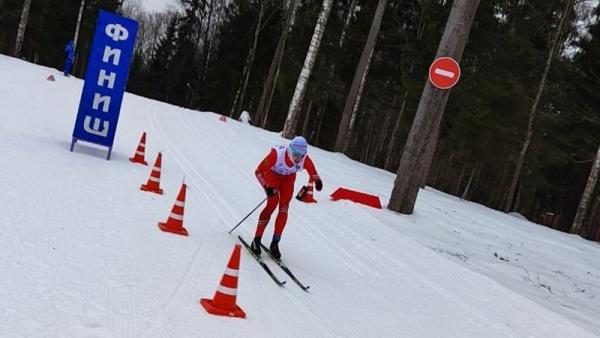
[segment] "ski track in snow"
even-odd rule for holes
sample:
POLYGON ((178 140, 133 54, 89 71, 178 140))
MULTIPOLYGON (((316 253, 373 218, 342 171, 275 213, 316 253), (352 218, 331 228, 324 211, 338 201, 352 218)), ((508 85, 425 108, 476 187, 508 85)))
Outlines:
MULTIPOLYGON (((168 318, 171 311, 171 307, 178 296, 183 285, 189 281, 191 274, 203 270, 195 268, 197 267, 200 256, 199 254, 205 242, 200 236, 199 243, 190 261, 180 279, 171 293, 160 307, 160 312, 155 319, 152 320, 152 325, 146 329, 142 336, 146 336, 151 333, 157 327, 161 328, 164 337, 172 337, 173 335, 163 329, 164 323, 168 318)), ((146 112, 151 126, 151 130, 156 130, 169 148, 173 154, 173 159, 183 168, 187 168, 187 163, 182 159, 177 147, 172 143, 170 139, 162 129, 154 111, 146 112)), ((203 191, 200 189, 191 188, 194 194, 186 193, 186 205, 188 205, 188 195, 195 195, 196 190, 203 191)), ((192 236, 196 237, 198 236, 196 232, 193 233, 188 229, 192 236)), ((190 177, 190 180, 195 183, 195 177, 190 177)), ((206 199, 203 201, 209 201, 208 197, 205 193, 206 199)), ((210 204, 211 208, 215 209, 214 204, 210 204)), ((195 184, 191 187, 199 186, 195 184)))
MULTIPOLYGON (((192 151, 185 152, 181 148, 173 139, 164 132, 162 125, 168 125, 170 119, 164 119, 159 121, 156 112, 148 114, 151 121, 152 128, 158 132, 170 151, 175 162, 187 173, 186 178, 191 182, 190 187, 190 193, 185 197, 194 202, 204 202, 204 204, 198 203, 198 205, 206 205, 212 208, 216 213, 221 221, 230 221, 232 212, 227 201, 222 198, 220 192, 215 189, 213 184, 203 177, 205 177, 191 162, 187 157, 193 156, 197 152, 192 151), (197 193, 199 190, 204 198, 198 200, 197 193), (223 210, 229 211, 227 215, 223 213, 223 210), (216 200, 209 197, 218 197, 216 200), (204 191, 209 190, 210 194, 204 191)), ((161 306, 161 313, 157 319, 153 320, 153 325, 147 329, 143 336, 150 335, 156 327, 162 327, 172 313, 170 309, 181 304, 174 302, 179 296, 180 291, 183 285, 189 284, 192 274, 201 274, 202 270, 195 267, 200 263, 200 252, 203 246, 199 245, 187 269, 176 288, 168 298, 167 302, 161 306)), ((194 232, 188 227, 191 236, 196 236, 197 232, 194 232)), ((215 290, 219 280, 213 282, 215 290)), ((223 268, 227 265, 225 259, 223 268)), ((197 140, 199 135, 194 133, 197 140)), ((205 298, 212 298, 208 294, 205 298)), ((267 276, 259 275, 261 278, 267 276)), ((186 199, 186 206, 189 204, 186 199)), ((178 114, 178 112, 172 112, 178 114)))
MULTIPOLYGON (((206 197, 203 201, 209 201, 209 197, 218 196, 217 201, 211 200, 210 207, 217 213, 223 224, 232 220, 234 215, 237 216, 230 202, 221 197, 222 193, 215 189, 214 185, 203 177, 213 177, 215 173, 202 173, 200 168, 195 167, 189 158, 194 158, 197 152, 191 151, 184 151, 181 146, 182 142, 174 142, 172 138, 165 133, 161 125, 170 123, 167 119, 159 121, 156 112, 148 114, 151 121, 152 128, 158 131, 172 153, 176 163, 190 175, 185 178, 189 178, 195 188, 189 189, 193 192, 187 196, 195 194, 197 190, 209 189, 210 194, 203 192, 206 197)), ((185 115, 191 113, 186 111, 172 113, 180 115, 180 125, 186 126, 193 135, 195 140, 200 141, 208 149, 212 149, 209 154, 229 165, 223 168, 235 169, 233 174, 246 178, 245 181, 256 184, 248 174, 244 172, 225 155, 227 149, 219 149, 208 141, 208 137, 196 130, 193 125, 185 115)), ((169 304, 176 298, 177 290, 190 279, 190 270, 198 274, 198 270, 192 268, 197 264, 195 261, 201 248, 199 247, 194 256, 194 260, 190 264, 186 273, 182 278, 178 287, 169 298, 169 304)), ((289 295, 288 299, 296 306, 297 310, 314 319, 315 323, 319 321, 313 310, 304 307, 301 302, 289 295)), ((167 305, 164 305, 161 318, 153 322, 157 323, 147 330, 148 334, 157 326, 161 326, 168 316, 167 305)), ((256 283, 271 283, 266 275, 260 271, 260 267, 256 266, 252 269, 259 272, 256 283)), ((271 267, 278 276, 285 278, 283 272, 272 263, 271 267)), ((284 288, 296 289, 296 286, 288 283, 284 288)), ((272 320, 282 321, 281 318, 273 317, 272 320)), ((228 174, 221 171, 221 175, 228 176, 228 174)), ((263 297, 269 297, 269 293, 265 293, 263 297)), ((212 139, 218 141, 218 136, 212 139)), ((223 230, 228 229, 223 225, 223 230)), ((255 265, 251 262, 246 264, 255 265)), ((296 292, 300 289, 292 291, 296 292)))

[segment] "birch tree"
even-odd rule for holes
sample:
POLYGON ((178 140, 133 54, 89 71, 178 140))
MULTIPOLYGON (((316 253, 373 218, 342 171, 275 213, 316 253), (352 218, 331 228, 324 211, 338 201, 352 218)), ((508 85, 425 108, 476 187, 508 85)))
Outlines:
POLYGON ((574 0, 566 1, 564 10, 560 22, 548 53, 544 69, 538 88, 537 92, 530 110, 527 130, 524 142, 521 148, 506 200, 505 202, 504 211, 507 212, 511 211, 515 192, 529 147, 533 133, 533 127, 539 103, 544 90, 549 72, 563 31, 565 26, 566 20, 574 4, 574 0))
POLYGON ((600 172, 600 146, 599 146, 595 159, 592 166, 591 171, 589 176, 582 196, 578 206, 575 218, 571 227, 570 232, 576 234, 580 234, 588 211, 589 203, 592 197, 594 191, 597 184, 598 176, 600 172))
POLYGON ((14 57, 19 57, 21 53, 24 38, 26 29, 28 22, 30 8, 32 0, 24 0, 19 23, 15 42, 14 53, 14 57))
POLYGON ((350 137, 348 134, 351 132, 352 126, 351 122, 355 120, 355 111, 357 110, 362 92, 368 73, 370 63, 376 42, 377 36, 380 30, 381 23, 388 0, 379 0, 378 4, 368 35, 367 40, 365 44, 357 67, 354 76, 345 104, 336 139, 334 150, 338 152, 345 151, 348 145, 350 137), (354 114, 354 119, 352 118, 354 114))
MULTIPOLYGON (((401 159, 391 197, 388 205, 388 209, 407 214, 412 214, 419 189, 426 174, 429 170, 439 135, 439 129, 450 91, 436 88, 428 80, 424 88, 411 129, 409 133, 401 159)), ((479 0, 455 0, 452 6, 441 41, 439 45, 436 57, 449 56, 460 62, 473 21, 479 4, 479 0)))
POLYGON ((74 35, 74 40, 73 38, 74 44, 74 49, 77 50, 77 46, 79 33, 81 23, 83 12, 85 5, 85 0, 81 0, 76 27, 74 35))
POLYGON ((322 6, 315 28, 311 41, 302 69, 298 78, 295 90, 291 100, 283 131, 283 136, 290 139, 294 136, 299 113, 311 73, 316 59, 327 22, 331 11, 333 0, 324 0, 322 6))

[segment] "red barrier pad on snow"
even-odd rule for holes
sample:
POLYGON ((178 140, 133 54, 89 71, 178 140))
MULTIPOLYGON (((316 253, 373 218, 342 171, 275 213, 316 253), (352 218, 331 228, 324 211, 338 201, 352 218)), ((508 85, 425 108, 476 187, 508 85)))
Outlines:
POLYGON ((380 209, 382 209, 382 207, 378 196, 376 196, 356 191, 340 187, 333 193, 331 195, 331 199, 335 201, 342 199, 349 200, 369 206, 380 209))

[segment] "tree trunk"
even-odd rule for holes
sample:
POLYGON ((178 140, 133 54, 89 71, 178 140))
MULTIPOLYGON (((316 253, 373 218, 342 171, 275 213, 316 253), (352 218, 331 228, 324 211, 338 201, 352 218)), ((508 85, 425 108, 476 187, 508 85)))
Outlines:
MULTIPOLYGON (((355 9, 358 0, 351 0, 348 10, 344 23, 340 37, 338 41, 338 50, 341 51, 344 45, 345 41, 346 33, 349 27, 351 19, 355 9)), ((336 65, 335 58, 332 58, 329 64, 329 70, 327 79, 326 84, 326 88, 330 87, 334 79, 336 65)), ((327 90, 324 95, 323 101, 327 107, 330 93, 327 90)), ((319 123, 318 129, 320 130, 321 125, 319 123)), ((320 120, 322 122, 322 115, 320 120)))
POLYGON ((310 114, 312 109, 313 101, 311 100, 309 100, 308 108, 307 109, 304 122, 302 131, 302 135, 306 137, 307 134, 308 136, 308 123, 310 118, 310 114))
POLYGON ((341 50, 345 41, 346 32, 352 17, 352 15, 356 6, 357 2, 357 0, 351 0, 351 1, 347 15, 345 20, 344 23, 342 31, 340 35, 340 39, 338 41, 338 46, 341 50))
POLYGON ((517 188, 516 193, 515 208, 514 210, 520 213, 521 213, 520 209, 521 203, 521 199, 522 195, 523 185, 519 185, 517 188))
POLYGON ((271 64, 263 87, 262 94, 257 109, 255 118, 259 126, 265 129, 268 119, 268 111, 267 107, 269 104, 274 93, 274 89, 275 89, 280 67, 285 46, 285 41, 282 34, 280 38, 271 64))
MULTIPOLYGON (((314 144, 318 144, 319 142, 321 128, 323 123, 324 115, 324 109, 320 108, 316 110, 316 114, 315 114, 317 122, 316 131, 316 133, 314 137, 314 144)), ((311 131, 311 141, 313 138, 313 134, 311 131)))
MULTIPOLYGON (((351 1, 342 30, 340 37, 338 41, 338 49, 340 50, 344 47, 346 33, 348 28, 354 11, 358 0, 351 0, 351 1)), ((329 87, 333 79, 335 73, 335 69, 336 63, 331 61, 329 70, 327 83, 327 87, 329 87)), ((328 91, 325 95, 325 103, 327 100, 329 94, 328 91)))
POLYGON ((597 242, 600 242, 600 224, 596 223, 596 231, 595 236, 593 240, 597 242))
POLYGON ((473 169, 470 176, 466 186, 461 196, 461 199, 466 199, 469 192, 474 178, 477 174, 479 167, 479 165, 476 165, 473 169))
POLYGON ((444 174, 451 170, 453 163, 455 154, 451 153, 447 161, 443 161, 442 166, 441 164, 440 169, 433 182, 434 187, 438 187, 441 185, 440 180, 444 174))
MULTIPOLYGON (((200 84, 204 82, 206 75, 211 59, 214 43, 214 35, 211 39, 211 26, 216 26, 216 24, 208 27, 206 31, 208 39, 203 46, 203 62, 199 65, 202 69, 202 76, 199 80, 200 84)), ((221 1, 214 1, 211 0, 211 6, 209 18, 216 15, 215 20, 217 22, 221 22, 224 8, 225 4, 221 1), (216 7, 214 7, 215 3, 216 2, 216 7)), ((200 93, 198 96, 200 97, 200 93)), ((209 21, 212 22, 212 20, 209 21)))
MULTIPOLYGON (((597 229, 600 224, 599 219, 600 221, 600 216, 599 212, 600 206, 600 195, 596 194, 595 195, 594 199, 589 208, 588 206, 587 218, 584 222, 584 226, 586 226, 589 228, 587 230, 583 230, 580 232, 587 232, 588 236, 587 238, 591 240, 595 240, 597 229)), ((559 215, 561 214, 557 212, 559 215)))
POLYGON ((361 89, 364 85, 368 72, 368 70, 375 46, 381 23, 388 0, 379 0, 378 4, 368 35, 367 40, 365 44, 348 94, 346 100, 337 134, 334 151, 339 152, 345 151, 348 145, 348 133, 351 132, 354 113, 358 105, 360 99, 361 89))
POLYGON ((466 163, 463 163, 461 167, 461 169, 456 186, 454 190, 454 196, 458 196, 461 188, 467 166, 466 163))
POLYGON ((579 204, 577 210, 576 215, 570 230, 571 233, 580 234, 582 229, 582 227, 588 211, 589 201, 591 200, 592 196, 597 184, 598 176, 600 172, 600 145, 599 147, 596 156, 592 166, 590 174, 579 204))
POLYGON ((533 103, 530 111, 527 131, 525 139, 518 157, 515 169, 509 189, 507 198, 505 202, 504 211, 507 212, 511 211, 513 204, 514 195, 517 184, 518 183, 527 152, 533 135, 533 126, 538 106, 545 87, 550 68, 562 34, 565 24, 567 18, 573 5, 574 0, 567 1, 556 33, 549 50, 541 80, 533 103))
POLYGON ((399 131, 401 125, 401 121, 405 110, 408 92, 408 89, 404 92, 402 104, 393 129, 390 142, 388 144, 388 150, 384 167, 387 170, 392 170, 392 166, 396 157, 394 156, 394 152, 396 148, 395 144, 396 144, 399 131))
POLYGON ((318 53, 322 38, 331 10, 333 0, 324 0, 322 6, 319 16, 304 63, 303 67, 299 76, 293 96, 291 100, 283 131, 283 136, 290 139, 294 136, 297 122, 297 116, 301 106, 309 79, 318 53))
POLYGON ((74 40, 73 38, 74 44, 74 49, 77 50, 77 46, 79 34, 81 23, 83 13, 85 6, 85 0, 81 0, 76 27, 74 35, 74 40))
MULTIPOLYGON (((371 166, 375 166, 376 161, 384 139, 386 134, 384 129, 385 127, 385 122, 382 122, 381 119, 376 118, 374 115, 371 115, 366 118, 373 120, 373 127, 371 133, 373 141, 372 148, 368 162, 371 166)), ((371 110, 371 114, 374 114, 374 111, 371 110)))
POLYGON ((258 20, 254 35, 253 45, 249 52, 244 68, 243 75, 243 83, 236 93, 232 107, 230 113, 230 118, 236 118, 242 108, 248 83, 254 60, 256 52, 258 39, 266 6, 265 5, 265 0, 260 1, 260 8, 258 20))
POLYGON ((384 153, 384 149, 387 144, 385 141, 389 134, 391 136, 392 126, 392 116, 396 109, 386 107, 383 111, 385 112, 385 117, 382 125, 379 129, 379 137, 377 151, 377 155, 384 153))
MULTIPOLYGON (((367 143, 365 147, 361 149, 362 154, 361 155, 361 162, 367 163, 368 161, 370 152, 374 137, 372 137, 373 133, 372 134, 373 124, 374 124, 373 119, 368 119, 368 123, 366 133, 366 135, 371 135, 368 139, 367 143)), ((370 111, 369 114, 372 115, 372 111, 370 111)))
MULTIPOLYGON (((358 0, 349 0, 350 2, 348 10, 340 36, 338 40, 338 50, 341 50, 344 44, 345 40, 346 32, 348 28, 355 8, 358 0)), ((310 138, 314 144, 318 144, 322 124, 325 112, 325 109, 317 108, 315 114, 315 118, 317 122, 316 128, 311 129, 310 138)), ((327 88, 331 87, 335 73, 336 64, 334 56, 329 63, 329 69, 327 79, 325 86, 327 88)), ((330 91, 326 91, 323 96, 323 101, 327 107, 330 91)))
POLYGON ((198 56, 197 59, 200 66, 199 69, 198 81, 201 83, 204 79, 205 69, 204 65, 208 57, 208 51, 210 32, 214 10, 214 4, 215 0, 211 0, 210 2, 208 15, 206 28, 203 35, 202 40, 197 49, 198 56))
POLYGON ((28 22, 29 13, 32 0, 24 0, 22 9, 19 23, 15 42, 14 55, 16 57, 20 57, 21 52, 24 38, 26 29, 28 22))
MULTIPOLYGON (((505 164, 503 165, 503 169, 499 178, 493 182, 493 188, 490 190, 488 202, 487 204, 492 206, 494 209, 501 210, 504 199, 506 188, 507 183, 505 183, 509 174, 510 158, 501 162, 505 164)), ((495 164, 491 165, 495 167, 495 164)))
POLYGON ((344 137, 343 152, 347 151, 349 146, 357 115, 359 105, 361 100, 369 70, 373 54, 373 50, 371 50, 371 53, 368 58, 366 67, 364 72, 362 76, 359 88, 351 114, 350 120, 344 137))
MULTIPOLYGON (((439 134, 439 128, 450 91, 436 88, 428 80, 425 85, 411 129, 404 149, 388 208, 401 213, 409 214, 413 212, 419 188, 430 167, 439 134)), ((455 0, 452 7, 437 53, 435 57, 448 56, 460 62, 476 11, 480 0, 455 0)))
POLYGON ((288 34, 291 28, 291 24, 296 12, 298 0, 291 0, 285 19, 282 33, 277 46, 275 52, 262 92, 258 107, 255 116, 255 121, 264 129, 267 123, 270 106, 275 89, 284 52, 288 34))
POLYGON ((206 75, 211 59, 211 54, 213 50, 213 40, 209 39, 208 44, 206 55, 203 66, 203 76, 200 80, 202 81, 200 82, 204 82, 206 75))
POLYGON ((596 240, 596 235, 600 226, 600 195, 597 194, 595 198, 591 208, 587 208, 589 210, 587 220, 583 223, 587 224, 588 228, 587 232, 589 233, 588 239, 592 240, 596 240))

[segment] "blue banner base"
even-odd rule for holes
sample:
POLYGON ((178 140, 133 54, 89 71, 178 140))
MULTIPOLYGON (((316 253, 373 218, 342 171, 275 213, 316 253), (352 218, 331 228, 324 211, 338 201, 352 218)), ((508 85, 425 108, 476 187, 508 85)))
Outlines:
MULTIPOLYGON (((88 141, 80 140, 76 138, 75 139, 73 136, 72 141, 70 148, 70 152, 73 152, 75 144, 79 141, 87 142, 93 144, 103 147, 107 147, 105 146, 100 144, 94 143, 88 141)), ((111 156, 112 150, 112 146, 109 146, 107 155, 106 160, 109 161, 111 156)))

